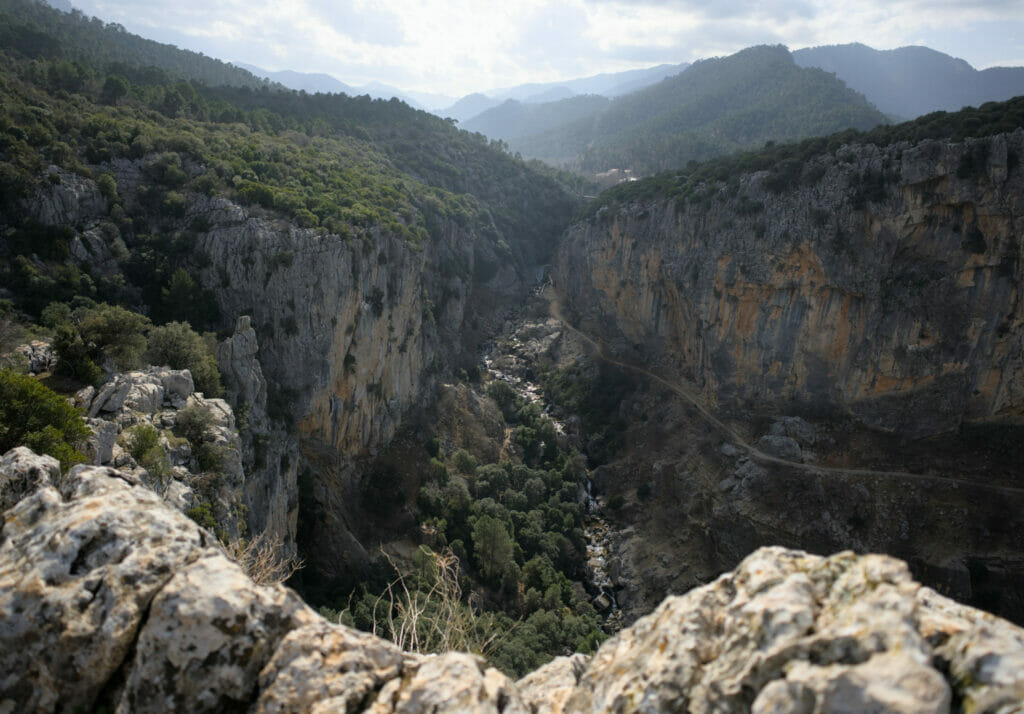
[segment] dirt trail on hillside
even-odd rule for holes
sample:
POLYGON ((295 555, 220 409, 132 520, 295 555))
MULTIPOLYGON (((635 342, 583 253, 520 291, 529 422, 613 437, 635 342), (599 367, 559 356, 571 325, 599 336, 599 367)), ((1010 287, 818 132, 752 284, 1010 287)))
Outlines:
POLYGON ((694 407, 706 421, 728 437, 755 461, 781 465, 820 475, 868 476, 948 483, 955 486, 964 486, 1020 496, 1024 494, 1024 489, 990 484, 952 477, 896 471, 884 471, 855 468, 829 467, 797 462, 767 454, 748 442, 738 433, 719 419, 706 407, 693 387, 685 382, 671 381, 639 365, 619 360, 609 355, 602 344, 573 325, 564 317, 559 296, 553 287, 547 286, 544 291, 549 300, 549 310, 551 315, 590 346, 601 360, 646 376, 681 397, 694 407))

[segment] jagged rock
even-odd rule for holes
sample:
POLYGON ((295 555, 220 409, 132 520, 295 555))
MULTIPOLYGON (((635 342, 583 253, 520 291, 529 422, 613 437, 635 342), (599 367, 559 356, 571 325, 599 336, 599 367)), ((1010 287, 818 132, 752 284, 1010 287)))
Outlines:
POLYGON ((590 660, 589 656, 576 654, 569 657, 559 657, 517 681, 516 685, 525 703, 534 714, 561 714, 564 710, 565 705, 575 689, 590 660))
POLYGON ((215 552, 180 570, 162 588, 151 603, 147 620, 138 634, 133 658, 118 707, 119 711, 160 713, 169 711, 216 712, 237 708, 256 699, 259 672, 274 653, 278 642, 290 631, 319 619, 292 591, 281 587, 256 587, 237 565, 215 552))
POLYGON ((123 404, 124 408, 146 414, 153 414, 161 409, 164 399, 164 390, 158 378, 138 373, 130 373, 126 376, 131 380, 131 385, 123 404))
POLYGON ((283 641, 260 675, 261 694, 255 710, 258 714, 286 714, 315 710, 349 712, 362 711, 369 699, 384 683, 401 675, 406 657, 398 648, 374 636, 318 622, 292 631, 283 641))
POLYGON ((162 369, 157 372, 167 400, 174 408, 179 409, 185 405, 186 401, 194 392, 194 383, 193 378, 189 370, 178 370, 162 369))
POLYGON ((92 465, 102 465, 112 463, 114 456, 114 449, 119 431, 118 423, 95 418, 88 418, 87 425, 94 434, 87 440, 84 451, 92 465))
POLYGON ((770 434, 772 435, 788 437, 797 442, 801 447, 812 446, 816 443, 817 433, 815 427, 800 417, 785 416, 780 418, 773 422, 770 428, 770 434))
POLYGON ((605 643, 593 657, 562 658, 514 683, 470 654, 425 656, 403 653, 388 642, 326 622, 285 588, 257 586, 209 540, 204 531, 126 473, 99 467, 75 467, 60 492, 51 485, 57 465, 21 448, 4 455, 0 484, 35 464, 38 486, 4 514, 0 556, 0 712, 43 712, 106 709, 119 711, 418 712, 815 712, 838 711, 946 712, 957 701, 967 711, 1018 712, 1024 687, 1024 629, 956 603, 912 581, 905 563, 885 556, 843 553, 827 558, 781 548, 763 548, 711 584, 665 601, 657 610, 605 643))
POLYGON ((52 349, 50 342, 41 340, 34 340, 28 343, 17 346, 15 351, 25 357, 28 364, 28 370, 33 375, 52 370, 57 361, 57 355, 52 349))
POLYGON ((485 667, 481 659, 473 655, 451 653, 439 656, 427 656, 403 678, 392 679, 382 687, 376 699, 366 711, 372 714, 433 714, 437 712, 456 712, 468 714, 529 714, 530 710, 523 702, 511 681, 495 669, 485 667))
POLYGON ((75 406, 84 410, 85 411, 89 411, 92 402, 97 392, 94 386, 89 385, 76 392, 73 401, 75 406))
POLYGON ((799 461, 801 457, 802 451, 799 444, 793 439, 787 436, 781 436, 773 434, 769 434, 761 437, 756 444, 757 448, 770 455, 789 460, 799 461))
POLYGON ((94 181, 52 165, 47 168, 47 175, 60 177, 57 182, 50 181, 44 182, 30 198, 22 201, 22 206, 28 214, 45 225, 53 226, 66 225, 76 225, 88 219, 106 216, 108 211, 107 202, 94 181))
POLYGON ((762 690, 752 705, 752 714, 779 714, 797 712, 884 712, 894 714, 949 714, 951 697, 949 685, 936 670, 903 653, 878 654, 862 664, 819 666, 801 661, 794 662, 786 671, 786 679, 772 682, 762 690))
POLYGON ((47 455, 37 455, 26 447, 17 447, 4 454, 0 467, 0 513, 12 507, 28 494, 44 486, 56 486, 60 480, 60 466, 57 460, 47 455))
POLYGON ((101 387, 98 393, 93 400, 88 413, 89 418, 98 416, 101 411, 110 412, 118 412, 124 405, 124 401, 131 387, 131 382, 119 375, 101 387))
POLYGON ((669 598, 654 612, 604 644, 591 661, 566 711, 636 711, 743 712, 754 702, 757 712, 881 711, 948 712, 952 694, 977 700, 1024 686, 1024 630, 943 598, 913 581, 904 562, 884 556, 843 553, 827 558, 779 548, 762 548, 744 560, 736 570, 684 596, 669 598), (939 657, 949 663, 951 682, 934 666, 939 657))
MULTIPOLYGON (((99 692, 121 666, 135 640, 136 632, 153 597, 181 567, 213 551, 201 530, 191 520, 165 506, 154 492, 132 483, 126 474, 105 468, 77 466, 69 472, 62 494, 46 483, 5 513, 0 551, 0 711, 92 710, 99 692)), ((6 457, 3 472, 8 472, 6 457)))
POLYGON ((267 387, 258 358, 258 344, 256 334, 248 314, 238 317, 233 335, 219 344, 217 351, 217 361, 230 394, 236 403, 244 402, 259 413, 266 409, 267 387))

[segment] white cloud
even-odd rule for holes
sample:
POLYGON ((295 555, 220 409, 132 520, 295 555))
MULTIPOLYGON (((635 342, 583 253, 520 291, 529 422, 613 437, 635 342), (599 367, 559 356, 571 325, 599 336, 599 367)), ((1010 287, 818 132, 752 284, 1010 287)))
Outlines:
POLYGON ((220 57, 278 69, 329 73, 353 85, 376 80, 408 89, 443 91, 454 95, 531 81, 546 81, 731 53, 755 43, 784 43, 794 48, 859 41, 882 50, 919 42, 964 58, 978 67, 1024 61, 1020 38, 1024 35, 1024 13, 1019 0, 871 0, 843 4, 830 0, 719 0, 506 0, 496 3, 473 0, 280 0, 272 3, 253 0, 79 0, 82 10, 162 41, 170 41, 220 57))

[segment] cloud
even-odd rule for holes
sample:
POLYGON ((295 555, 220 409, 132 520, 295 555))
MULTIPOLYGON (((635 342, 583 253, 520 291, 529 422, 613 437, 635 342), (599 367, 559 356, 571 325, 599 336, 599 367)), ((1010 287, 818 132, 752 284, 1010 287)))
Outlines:
POLYGON ((492 87, 562 79, 732 53, 752 44, 781 43, 793 48, 858 41, 882 49, 923 42, 982 67, 1001 62, 1023 62, 1024 19, 1019 0, 867 0, 844 4, 829 0, 719 0, 509 0, 486 4, 475 0, 279 0, 273 3, 250 0, 81 0, 75 3, 87 12, 154 39, 168 41, 218 57, 279 69, 328 73, 354 85, 376 80, 409 89, 440 91, 458 95, 492 87))

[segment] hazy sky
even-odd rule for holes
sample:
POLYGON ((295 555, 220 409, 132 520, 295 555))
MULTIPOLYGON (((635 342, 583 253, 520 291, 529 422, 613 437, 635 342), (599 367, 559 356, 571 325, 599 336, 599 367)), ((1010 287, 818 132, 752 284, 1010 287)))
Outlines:
POLYGON ((751 44, 785 44, 792 48, 859 41, 881 50, 919 43, 964 59, 979 69, 996 65, 1024 65, 1024 2, 1017 0, 807 0, 585 0, 278 0, 71 0, 82 12, 124 25, 131 32, 224 59, 245 62, 272 70, 287 69, 326 73, 357 86, 375 80, 409 90, 441 92, 452 96, 531 81, 550 81, 733 53, 751 44))

